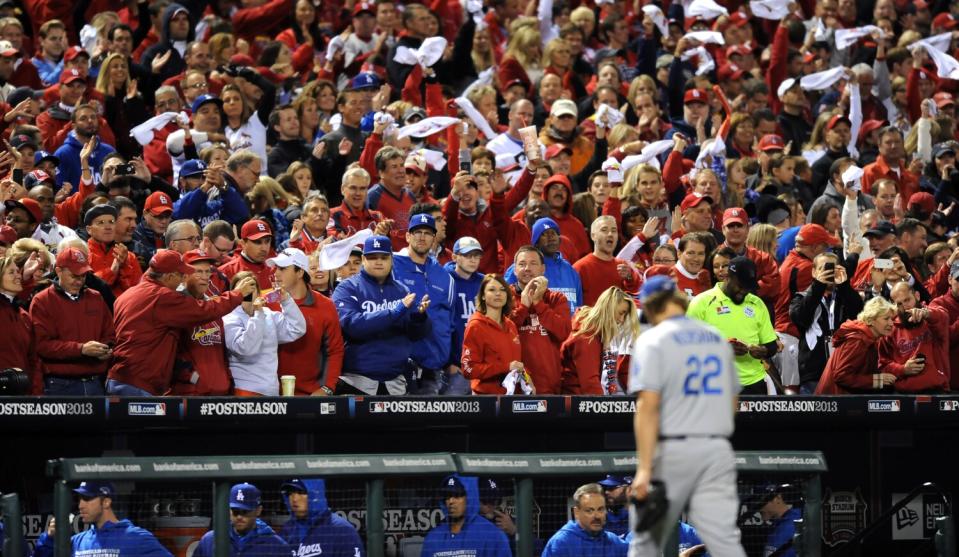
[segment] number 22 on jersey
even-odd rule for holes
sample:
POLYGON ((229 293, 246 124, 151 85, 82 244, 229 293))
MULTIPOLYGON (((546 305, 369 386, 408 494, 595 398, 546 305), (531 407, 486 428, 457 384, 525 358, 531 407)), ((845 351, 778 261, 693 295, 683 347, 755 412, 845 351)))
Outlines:
POLYGON ((722 371, 722 361, 717 355, 709 355, 701 359, 696 355, 692 355, 686 361, 686 377, 684 381, 684 394, 690 396, 722 394, 722 389, 718 382, 718 378, 722 371))

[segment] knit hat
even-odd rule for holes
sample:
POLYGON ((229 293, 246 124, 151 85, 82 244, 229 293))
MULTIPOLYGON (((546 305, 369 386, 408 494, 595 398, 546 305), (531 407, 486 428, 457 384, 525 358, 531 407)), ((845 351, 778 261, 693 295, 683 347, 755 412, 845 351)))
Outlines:
POLYGON ((531 242, 533 246, 537 245, 540 238, 547 230, 553 230, 559 235, 559 225, 552 219, 547 216, 536 221, 533 226, 531 236, 531 242))

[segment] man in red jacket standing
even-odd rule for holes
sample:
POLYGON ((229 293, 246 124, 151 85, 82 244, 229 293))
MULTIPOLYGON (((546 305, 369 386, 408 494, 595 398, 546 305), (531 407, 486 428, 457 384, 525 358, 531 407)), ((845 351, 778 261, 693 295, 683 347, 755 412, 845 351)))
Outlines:
POLYGON ((296 341, 280 345, 278 353, 278 375, 296 375, 295 395, 313 395, 332 396, 341 372, 344 354, 344 344, 337 311, 332 301, 310 287, 309 260, 301 250, 288 247, 275 257, 267 260, 267 265, 275 270, 277 282, 293 298, 306 319, 306 333, 296 341))
POLYGON ((950 371, 948 347, 949 325, 947 313, 939 308, 921 307, 918 294, 908 282, 899 282, 891 290, 890 297, 897 306, 898 315, 894 323, 892 334, 882 339, 879 344, 879 365, 899 378, 892 386, 898 392, 912 393, 927 392, 943 392, 948 390, 950 371))
POLYGON ((219 270, 225 275, 228 280, 241 271, 250 271, 255 275, 261 289, 267 289, 273 280, 273 270, 266 265, 266 260, 270 255, 273 243, 272 230, 267 222, 255 219, 245 222, 241 229, 240 239, 241 251, 231 260, 220 266, 219 270))
POLYGON ((950 265, 949 276, 949 291, 933 300, 929 305, 930 308, 940 309, 946 312, 949 325, 950 380, 950 390, 959 390, 959 260, 950 265))
POLYGON ((154 255, 141 282, 118 297, 114 306, 117 343, 113 352, 114 362, 108 373, 106 389, 110 395, 152 397, 166 394, 171 388, 177 340, 182 329, 222 317, 240 305, 244 297, 257 291, 255 281, 251 278, 240 281, 234 290, 211 300, 198 300, 175 291, 187 275, 193 275, 195 268, 185 263, 178 252, 162 249, 154 255))
POLYGON ((571 330, 571 324, 568 299, 561 293, 549 290, 545 272, 545 262, 543 254, 535 247, 527 245, 517 251, 514 261, 514 270, 517 280, 514 289, 514 299, 519 299, 510 316, 518 329, 524 363, 532 378, 538 394, 561 394, 562 375, 563 371, 560 350, 571 330))
POLYGON ((85 288, 86 275, 92 271, 87 255, 76 247, 60 251, 56 259, 55 270, 58 281, 35 296, 30 309, 30 314, 43 376, 35 378, 35 386, 42 380, 44 394, 52 396, 104 396, 104 377, 109 363, 114 337, 113 316, 98 291, 85 288))

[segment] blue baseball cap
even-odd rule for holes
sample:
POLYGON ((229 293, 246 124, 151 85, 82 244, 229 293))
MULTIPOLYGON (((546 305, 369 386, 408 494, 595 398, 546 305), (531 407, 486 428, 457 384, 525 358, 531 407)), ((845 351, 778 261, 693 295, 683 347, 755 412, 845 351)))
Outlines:
POLYGON ((45 160, 51 160, 55 165, 59 165, 60 161, 58 157, 47 151, 39 150, 35 152, 34 159, 34 164, 38 165, 45 160))
POLYGON ((454 475, 451 475, 444 480, 441 490, 444 496, 448 497, 450 496, 461 497, 466 495, 466 490, 464 485, 460 479, 454 475))
POLYGON ((411 233, 414 229, 426 227, 436 232, 435 220, 431 215, 424 213, 420 213, 410 217, 407 230, 411 233))
POLYGON ((179 176, 184 177, 202 177, 204 172, 207 168, 206 164, 201 160, 197 159, 192 159, 184 162, 180 170, 179 176))
POLYGON ((89 481, 84 481, 75 489, 72 491, 83 497, 114 497, 114 488, 111 482, 89 481))
POLYGON ((308 489, 302 479, 291 479, 281 484, 280 489, 281 492, 299 491, 300 492, 308 492, 308 489))
POLYGON ((676 284, 670 277, 663 275, 655 275, 647 279, 640 288, 639 297, 641 303, 645 303, 647 299, 656 294, 664 292, 674 292, 676 289, 676 284))
POLYGON ((457 255, 465 255, 476 251, 483 252, 483 248, 480 242, 476 238, 469 236, 463 236, 454 242, 453 253, 457 255))
POLYGON ((614 488, 622 486, 627 484, 623 477, 611 475, 607 475, 604 479, 596 483, 602 486, 608 488, 614 488))
POLYGON ((248 483, 241 483, 235 485, 231 488, 230 495, 229 505, 231 509, 236 509, 250 511, 257 509, 261 503, 261 491, 253 485, 248 483))
POLYGON ((363 255, 376 254, 392 254, 393 251, 391 241, 387 236, 375 235, 365 239, 363 250, 363 255))
POLYGON ((211 102, 216 104, 222 109, 223 102, 215 95, 211 94, 203 94, 195 99, 191 106, 191 112, 195 114, 199 109, 203 105, 211 102))
POLYGON ((558 224, 552 219, 548 217, 544 217, 537 220, 533 225, 531 237, 531 243, 535 246, 543 233, 548 230, 553 230, 558 234, 560 234, 560 229, 558 224))
POLYGON ((379 88, 381 84, 379 77, 375 73, 369 72, 361 72, 354 77, 350 82, 349 87, 349 91, 356 91, 368 89, 379 88))

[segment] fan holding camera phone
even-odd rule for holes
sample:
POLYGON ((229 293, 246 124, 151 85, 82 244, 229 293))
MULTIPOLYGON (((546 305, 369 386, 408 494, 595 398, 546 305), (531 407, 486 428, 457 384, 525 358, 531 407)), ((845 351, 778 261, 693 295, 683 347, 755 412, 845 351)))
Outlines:
POLYGON ((896 391, 909 393, 924 392, 942 392, 948 389, 949 356, 948 352, 949 320, 947 313, 939 308, 923 306, 914 287, 905 282, 899 282, 891 289, 890 298, 897 308, 897 317, 893 324, 892 334, 879 343, 879 364, 898 377, 893 386, 896 391))

